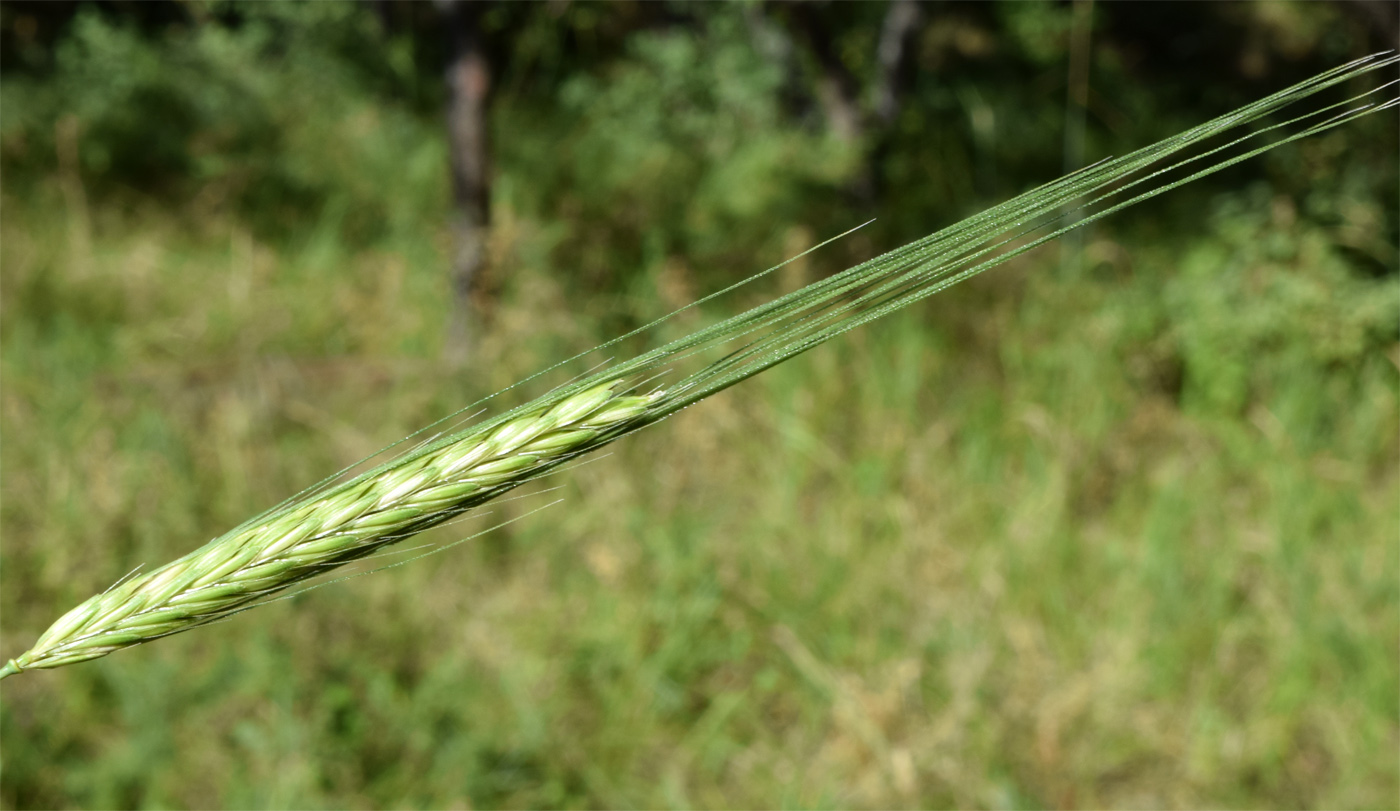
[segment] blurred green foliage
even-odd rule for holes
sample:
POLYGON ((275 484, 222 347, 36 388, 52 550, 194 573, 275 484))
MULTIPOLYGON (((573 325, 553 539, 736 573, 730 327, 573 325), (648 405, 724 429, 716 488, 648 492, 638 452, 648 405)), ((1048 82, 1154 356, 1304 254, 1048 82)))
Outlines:
MULTIPOLYGON (((1093 227, 1072 256, 1046 249, 767 373, 545 483, 563 490, 501 503, 489 516, 430 535, 435 544, 490 530, 440 556, 324 589, 96 663, 4 682, 0 800, 8 807, 750 806, 1390 806, 1400 799, 1399 595, 1400 273, 1396 259, 1396 119, 1378 116, 1247 164, 1093 227)), ((0 4, 0 448, 4 655, 16 653, 63 611, 140 564, 163 562, 357 459, 538 369, 871 217, 876 224, 698 317, 709 317, 832 271, 1061 173, 1071 5, 943 3, 923 8, 898 117, 851 142, 833 134, 818 100, 819 67, 789 33, 786 8, 751 4, 503 4, 487 15, 500 69, 493 111, 496 177, 483 337, 467 370, 439 361, 447 303, 448 192, 438 43, 429 5, 394 6, 386 27, 368 4, 28 5, 0 4), (873 199, 852 188, 863 170, 878 179, 873 199)), ((1086 158, 1121 153, 1381 46, 1349 7, 1312 4, 1095 4, 1086 158)), ((868 88, 884 5, 823 5, 845 67, 868 88)))
POLYGON ((402 45, 383 47, 374 20, 352 4, 271 4, 236 6, 240 19, 237 28, 209 22, 150 32, 83 6, 55 46, 48 70, 21 72, 5 82, 4 158, 16 184, 52 173, 65 158, 65 137, 73 141, 72 168, 103 193, 154 196, 156 201, 194 198, 193 221, 214 211, 230 211, 267 236, 290 239, 302 229, 306 212, 331 210, 343 220, 337 236, 363 245, 440 211, 443 147, 434 123, 406 105, 382 104, 403 85, 402 45))

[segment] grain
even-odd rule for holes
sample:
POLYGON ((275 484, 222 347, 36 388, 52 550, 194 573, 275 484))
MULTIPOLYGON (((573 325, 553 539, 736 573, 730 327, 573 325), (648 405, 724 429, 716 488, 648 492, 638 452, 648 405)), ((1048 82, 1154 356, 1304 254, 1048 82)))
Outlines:
POLYGON ((55 622, 27 652, 8 662, 0 673, 58 667, 104 656, 120 649, 213 622, 270 595, 454 517, 585 451, 641 418, 665 392, 642 396, 620 394, 615 380, 577 393, 546 409, 523 415, 351 482, 302 505, 294 505, 248 527, 234 531, 157 570, 129 580, 86 601, 55 622))

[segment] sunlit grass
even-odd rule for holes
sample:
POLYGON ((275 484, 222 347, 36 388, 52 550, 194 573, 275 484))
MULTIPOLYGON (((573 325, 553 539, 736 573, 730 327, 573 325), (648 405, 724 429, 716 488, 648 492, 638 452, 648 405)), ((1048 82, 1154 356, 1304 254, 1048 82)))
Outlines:
MULTIPOLYGON (((1183 243, 1100 231, 1085 253, 1107 258, 1066 279, 1054 254, 1039 254, 773 371, 546 483, 562 490, 500 505, 490 518, 435 532, 445 542, 562 497, 568 501, 437 556, 85 667, 8 681, 3 712, 8 805, 473 806, 1387 805, 1397 793, 1397 506, 1394 340, 1354 307, 1328 304, 1341 281, 1357 303, 1395 294, 1395 279, 1360 281, 1264 202, 1183 243), (1273 297, 1234 296, 1254 278, 1285 287, 1273 297)), ((597 337, 601 306, 564 319, 539 319, 540 306, 570 300, 562 281, 522 259, 471 370, 451 372, 437 362, 444 276, 432 234, 406 232, 354 254, 336 247, 333 224, 298 244, 266 246, 222 220, 192 230, 159 214, 99 209, 81 218, 57 195, 6 208, 3 224, 3 512, 6 637, 31 639, 54 614, 142 563, 164 562, 345 464, 597 337)))

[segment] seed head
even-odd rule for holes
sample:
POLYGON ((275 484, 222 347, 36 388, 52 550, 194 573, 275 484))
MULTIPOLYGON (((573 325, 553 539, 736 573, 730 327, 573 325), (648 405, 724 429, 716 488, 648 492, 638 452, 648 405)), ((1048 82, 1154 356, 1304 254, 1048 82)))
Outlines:
POLYGON ((240 528, 151 573, 135 577, 86 601, 56 621, 28 651, 0 668, 0 678, 29 669, 57 667, 103 656, 120 649, 212 622, 297 583, 368 554, 449 519, 520 484, 597 444, 643 418, 659 397, 618 394, 618 383, 608 382, 573 395, 549 407, 519 416, 484 433, 475 433, 300 503, 294 503, 245 528, 240 528))

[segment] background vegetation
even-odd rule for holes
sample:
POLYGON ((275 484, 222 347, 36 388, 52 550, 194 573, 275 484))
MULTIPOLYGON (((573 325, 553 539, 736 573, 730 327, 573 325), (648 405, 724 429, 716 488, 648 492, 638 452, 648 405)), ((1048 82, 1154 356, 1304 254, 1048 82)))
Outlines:
MULTIPOLYGON (((1280 151, 1092 228, 1074 250, 1046 249, 770 372, 549 481, 560 490, 502 504, 489 517, 434 533, 444 543, 563 498, 563 502, 438 555, 94 663, 5 682, 0 800, 6 807, 925 806, 1171 806, 1388 807, 1400 800, 1400 548, 1400 269, 1397 265, 1397 118, 1389 114, 1280 151)), ((488 268, 475 293, 481 335, 466 366, 442 360, 450 242, 441 56, 430 5, 380 18, 371 4, 11 5, 0 5, 0 429, 3 655, 15 655, 62 612, 140 564, 166 561, 360 457, 523 376, 875 215, 878 223, 698 318, 714 317, 935 229, 1064 171, 1075 5, 942 3, 922 8, 896 116, 852 139, 835 130, 821 103, 822 68, 793 32, 790 6, 554 3, 495 7, 484 20, 502 60, 490 117, 496 160, 488 268)), ((1357 4, 1095 4, 1083 157, 1121 154, 1337 63, 1395 44, 1357 4)), ((884 5, 818 5, 846 71, 870 87, 884 5)))

